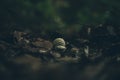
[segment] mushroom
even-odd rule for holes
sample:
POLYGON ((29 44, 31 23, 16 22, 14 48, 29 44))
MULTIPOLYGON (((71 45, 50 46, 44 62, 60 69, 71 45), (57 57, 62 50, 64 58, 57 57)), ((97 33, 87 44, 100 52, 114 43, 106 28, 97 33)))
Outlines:
POLYGON ((65 45, 65 40, 62 38, 56 38, 53 42, 54 46, 65 46, 66 44, 65 45))
POLYGON ((64 39, 62 38, 56 38, 53 42, 54 48, 56 51, 63 52, 66 50, 66 44, 64 39))

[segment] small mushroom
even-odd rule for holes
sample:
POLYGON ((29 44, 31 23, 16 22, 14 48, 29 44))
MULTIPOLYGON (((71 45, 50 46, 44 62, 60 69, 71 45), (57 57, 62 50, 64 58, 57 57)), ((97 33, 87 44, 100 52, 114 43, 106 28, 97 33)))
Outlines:
POLYGON ((66 45, 64 39, 60 38, 56 38, 53 42, 54 48, 56 51, 63 52, 66 50, 66 45))
POLYGON ((60 38, 56 38, 53 42, 54 46, 60 46, 58 45, 62 46, 65 46, 66 45, 64 39, 60 38))
POLYGON ((58 52, 63 52, 67 49, 66 48, 65 46, 55 46, 55 50, 60 51, 58 52))

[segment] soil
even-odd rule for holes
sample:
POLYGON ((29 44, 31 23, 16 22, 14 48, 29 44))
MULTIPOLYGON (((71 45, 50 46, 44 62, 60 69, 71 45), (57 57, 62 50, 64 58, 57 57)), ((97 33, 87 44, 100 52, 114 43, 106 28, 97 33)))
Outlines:
POLYGON ((56 37, 53 38, 53 36, 48 38, 45 37, 37 34, 35 34, 39 36, 35 36, 34 37, 35 33, 30 33, 18 31, 14 31, 16 32, 10 33, 6 35, 0 35, 1 39, 0 40, 0 80, 69 80, 119 80, 120 78, 120 62, 119 58, 120 46, 119 42, 110 42, 103 44, 100 45, 101 42, 97 44, 93 39, 94 38, 92 35, 92 39, 78 38, 73 39, 75 40, 71 40, 65 39, 66 43, 66 49, 64 52, 55 50, 54 47, 53 41, 56 37))

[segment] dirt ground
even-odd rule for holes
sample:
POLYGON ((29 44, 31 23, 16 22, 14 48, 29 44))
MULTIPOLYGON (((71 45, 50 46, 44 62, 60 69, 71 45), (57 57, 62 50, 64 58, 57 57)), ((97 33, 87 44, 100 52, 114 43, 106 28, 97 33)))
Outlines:
MULTIPOLYGON (((70 42, 65 40, 67 49, 63 52, 58 50, 57 52, 54 48, 53 39, 49 40, 50 39, 43 39, 40 37, 32 36, 29 34, 24 33, 18 31, 18 33, 12 34, 10 38, 10 35, 9 37, 1 38, 0 43, 0 80, 119 80, 120 78, 120 66, 119 49, 119 44, 118 44, 114 46, 114 45, 105 49, 100 47, 97 47, 96 44, 90 44, 94 42, 92 42, 82 39, 77 39, 70 42), (80 45, 81 46, 76 45, 76 41, 78 45, 79 43, 80 45), (78 55, 76 55, 77 51, 78 51, 78 55), (70 50, 74 50, 75 52, 74 52, 70 50)), ((106 45, 104 46, 108 46, 110 45, 106 45)))

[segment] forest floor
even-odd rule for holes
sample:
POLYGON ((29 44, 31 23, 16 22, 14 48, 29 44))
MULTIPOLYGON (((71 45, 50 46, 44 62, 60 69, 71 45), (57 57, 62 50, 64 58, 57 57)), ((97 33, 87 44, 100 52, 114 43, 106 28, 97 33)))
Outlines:
POLYGON ((119 80, 120 78, 120 61, 119 52, 112 54, 112 51, 117 50, 119 51, 119 45, 118 45, 114 47, 113 46, 109 48, 109 47, 104 50, 104 47, 103 49, 99 48, 91 48, 89 45, 90 42, 88 41, 82 42, 81 40, 77 40, 81 42, 77 43, 83 46, 78 46, 71 42, 64 41, 66 42, 66 49, 65 51, 55 50, 54 47, 53 40, 44 39, 39 36, 40 37, 34 37, 29 34, 28 34, 24 32, 16 31, 8 36, 4 35, 0 35, 1 39, 0 40, 0 80, 69 80, 67 79, 72 80, 119 80), (109 57, 107 53, 109 53, 111 52, 110 56, 109 57), (104 54, 105 52, 105 56, 104 54))

